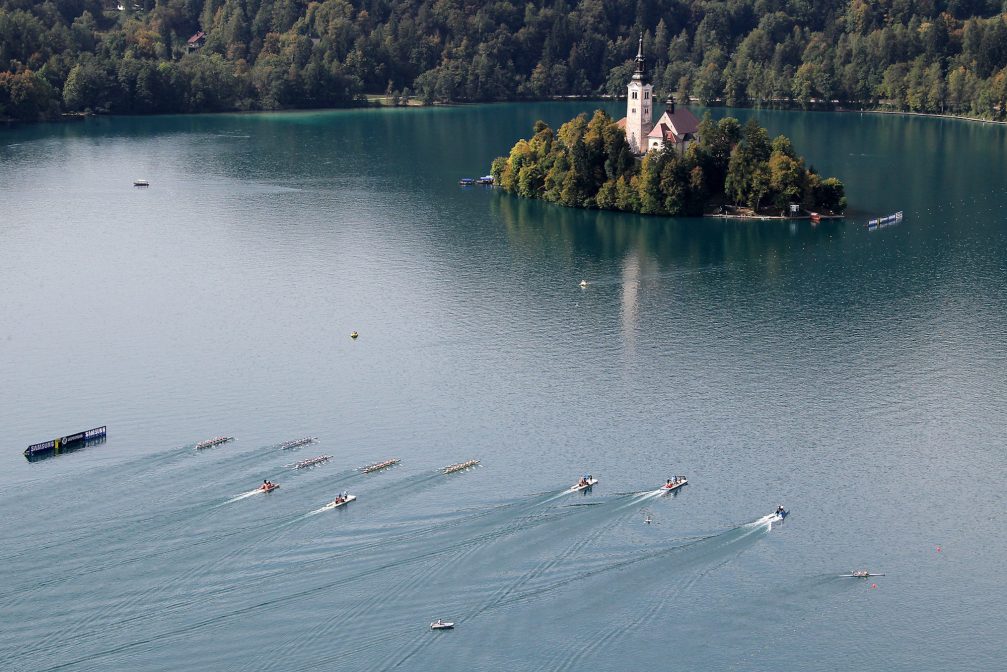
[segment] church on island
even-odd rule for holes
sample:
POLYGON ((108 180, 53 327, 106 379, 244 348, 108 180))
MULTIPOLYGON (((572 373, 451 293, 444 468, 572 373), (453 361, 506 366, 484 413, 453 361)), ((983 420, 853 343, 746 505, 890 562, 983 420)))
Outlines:
POLYGON ((619 127, 624 129, 627 141, 632 151, 638 155, 643 155, 651 151, 659 151, 669 145, 682 155, 690 144, 698 140, 699 121, 688 109, 677 108, 673 96, 668 97, 665 110, 656 123, 652 121, 654 104, 653 85, 649 82, 645 72, 645 61, 642 51, 643 38, 641 34, 637 55, 635 71, 628 85, 627 106, 626 116, 617 122, 619 127))

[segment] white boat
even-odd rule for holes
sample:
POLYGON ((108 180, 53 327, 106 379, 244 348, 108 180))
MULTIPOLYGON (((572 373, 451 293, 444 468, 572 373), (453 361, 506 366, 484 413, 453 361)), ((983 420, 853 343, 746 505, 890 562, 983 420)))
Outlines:
POLYGON ((430 628, 433 630, 439 630, 454 629, 454 622, 448 622, 438 619, 430 624, 430 628))
POLYGON ((358 498, 353 495, 348 495, 342 501, 334 500, 325 506, 322 510, 329 510, 340 507, 351 502, 356 500, 358 498))
POLYGON ((144 179, 137 179, 132 183, 136 187, 148 187, 150 182, 144 179))
POLYGON ((590 488, 594 485, 598 483, 598 479, 592 477, 588 477, 583 482, 579 482, 573 486, 572 486, 566 491, 570 493, 585 491, 590 488))
POLYGON ((670 492, 675 490, 683 486, 688 484, 688 479, 685 477, 678 477, 677 479, 667 482, 660 488, 664 492, 670 492))

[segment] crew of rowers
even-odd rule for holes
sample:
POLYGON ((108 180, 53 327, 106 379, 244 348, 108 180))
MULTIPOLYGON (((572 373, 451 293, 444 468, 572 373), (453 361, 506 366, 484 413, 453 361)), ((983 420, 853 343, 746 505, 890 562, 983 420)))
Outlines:
POLYGON ((674 487, 683 483, 687 480, 684 476, 676 476, 671 479, 667 479, 664 489, 669 489, 674 487))

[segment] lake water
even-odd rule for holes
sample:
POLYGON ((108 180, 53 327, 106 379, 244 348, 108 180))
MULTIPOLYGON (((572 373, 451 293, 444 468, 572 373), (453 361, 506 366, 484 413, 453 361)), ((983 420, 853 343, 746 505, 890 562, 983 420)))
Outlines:
POLYGON ((569 210, 456 184, 460 177, 480 175, 540 118, 558 126, 592 102, 430 109, 106 119, 0 130, 0 469, 0 667, 18 672, 50 670, 640 670, 1003 670, 1007 620, 1004 435, 1007 419, 1007 270, 1005 126, 872 115, 734 111, 787 135, 818 170, 846 181, 851 218, 822 224, 664 219, 569 210), (31 464, 20 453, 27 445, 106 423, 107 443, 31 464), (655 496, 655 488, 676 473, 691 479, 677 496, 655 496), (868 232, 867 218, 905 210, 898 226, 868 232), (601 480, 586 496, 562 493, 585 472, 601 480), (284 466, 322 453, 333 459, 304 473, 284 466), (401 465, 366 477, 355 469, 394 456, 401 465), (197 453, 194 443, 221 433, 238 441, 197 453), (339 510, 317 511, 344 489, 359 499, 339 510), (282 485, 273 494, 242 497, 266 477, 282 485), (837 576, 863 566, 887 576, 868 581, 837 576), (276 444, 309 434, 316 445, 281 452, 276 444), (445 477, 438 469, 471 458, 481 466, 445 477), (780 502, 792 511, 783 525, 766 521, 780 502), (458 623, 454 632, 429 631, 438 616, 458 623))

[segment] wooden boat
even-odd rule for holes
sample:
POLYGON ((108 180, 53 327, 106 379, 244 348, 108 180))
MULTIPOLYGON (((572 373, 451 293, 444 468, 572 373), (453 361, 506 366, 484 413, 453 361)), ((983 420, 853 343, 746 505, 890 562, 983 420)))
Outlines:
POLYGON ((385 461, 376 463, 360 468, 361 472, 366 474, 375 472, 396 465, 401 461, 397 458, 393 458, 385 461))
POLYGON ((447 466, 442 469, 443 474, 449 474, 464 470, 475 466, 479 464, 479 460, 469 460, 464 462, 447 466))
POLYGON ((586 491, 598 483, 598 479, 588 476, 587 477, 573 486, 572 486, 566 491, 570 493, 586 491))
POLYGON ((195 446, 195 450, 200 450, 213 447, 227 443, 235 440, 234 437, 219 436, 199 442, 195 446))

